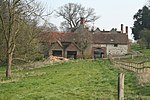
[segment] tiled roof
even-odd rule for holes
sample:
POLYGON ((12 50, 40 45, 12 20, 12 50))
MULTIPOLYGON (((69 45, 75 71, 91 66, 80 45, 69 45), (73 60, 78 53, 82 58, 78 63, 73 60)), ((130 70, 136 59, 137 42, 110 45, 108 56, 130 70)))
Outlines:
POLYGON ((50 35, 51 33, 50 37, 54 43, 57 39, 58 40, 62 42, 73 42, 74 39, 76 34, 74 33, 70 33, 56 32, 51 32, 50 35))
POLYGON ((60 41, 63 42, 73 42, 71 41, 75 40, 75 38, 77 34, 76 33, 72 33, 58 32, 44 32, 40 33, 40 36, 43 42, 47 41, 52 42, 60 41))
MULTIPOLYGON (((128 35, 125 33, 112 33, 112 35, 110 31, 109 33, 104 33, 102 34, 98 33, 92 34, 91 32, 92 36, 92 42, 95 43, 107 44, 114 43, 127 44, 128 42, 128 35)), ((73 41, 77 42, 77 35, 80 33, 72 33, 56 32, 48 32, 41 35, 47 35, 45 36, 44 37, 48 38, 49 36, 49 42, 54 42, 58 41, 65 42, 73 42, 73 41)))
POLYGON ((127 44, 128 42, 128 35, 125 33, 118 33, 106 34, 102 34, 96 33, 98 34, 93 34, 93 43, 100 43, 105 44, 114 43, 127 44))

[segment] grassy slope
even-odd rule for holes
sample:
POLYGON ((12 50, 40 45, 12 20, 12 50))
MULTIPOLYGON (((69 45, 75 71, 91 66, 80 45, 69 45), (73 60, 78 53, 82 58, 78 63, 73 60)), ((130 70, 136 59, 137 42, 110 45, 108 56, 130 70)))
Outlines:
MULTIPOLYGON (((13 78, 11 82, 8 82, 11 80, 4 80, 1 77, 4 74, 4 72, 0 71, 0 78, 1 78, 0 85, 0 100, 8 100, 6 99, 13 100, 31 100, 35 99, 39 100, 48 100, 52 99, 57 100, 67 100, 88 99, 92 100, 94 99, 109 98, 112 100, 116 100, 117 98, 117 78, 118 72, 112 68, 112 67, 109 61, 91 61, 88 60, 84 61, 70 62, 59 65, 54 65, 43 68, 31 70, 29 71, 22 71, 18 72, 18 71, 13 72, 13 78), (4 83, 1 82, 6 82, 4 83)), ((144 95, 150 95, 150 87, 143 87, 144 91, 141 87, 137 86, 137 81, 135 75, 130 74, 126 74, 125 83, 125 96, 129 98, 139 94, 144 95)))
MULTIPOLYGON (((127 62, 130 62, 137 63, 145 61, 150 60, 150 49, 142 49, 139 45, 135 43, 136 44, 132 44, 131 48, 133 51, 141 53, 142 54, 137 54, 137 56, 132 58, 133 57, 129 57, 128 59, 121 59, 127 62)), ((150 62, 147 62, 146 64, 145 62, 145 66, 150 66, 150 62)), ((134 52, 133 54, 135 55, 134 52)))
POLYGON ((139 48, 141 47, 137 44, 133 44, 132 46, 132 50, 141 52, 143 55, 142 57, 138 56, 140 57, 134 58, 137 59, 137 61, 149 60, 150 60, 150 49, 145 49, 139 48), (138 60, 138 59, 139 59, 140 60, 138 60))

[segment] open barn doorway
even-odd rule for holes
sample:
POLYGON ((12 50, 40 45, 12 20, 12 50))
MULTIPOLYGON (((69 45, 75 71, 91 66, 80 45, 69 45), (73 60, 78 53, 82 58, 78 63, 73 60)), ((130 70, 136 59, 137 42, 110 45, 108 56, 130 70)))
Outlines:
POLYGON ((77 51, 67 51, 67 58, 72 59, 77 59, 77 51))
POLYGON ((104 53, 102 49, 100 48, 96 48, 94 51, 94 59, 101 58, 103 58, 104 53))

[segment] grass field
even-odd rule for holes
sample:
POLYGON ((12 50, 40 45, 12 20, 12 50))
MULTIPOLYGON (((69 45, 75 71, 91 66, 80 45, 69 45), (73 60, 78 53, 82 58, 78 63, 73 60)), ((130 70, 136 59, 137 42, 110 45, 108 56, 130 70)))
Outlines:
MULTIPOLYGON (((111 64, 108 60, 101 60, 97 61, 85 60, 79 60, 72 62, 68 62, 61 64, 57 65, 53 65, 42 68, 35 69, 31 70, 13 71, 13 75, 12 79, 8 80, 4 78, 4 68, 0 68, 0 100, 105 100, 116 100, 117 98, 117 83, 118 71, 113 68, 111 64)), ((140 86, 135 75, 131 73, 126 73, 125 76, 125 98, 130 100, 134 99, 134 97, 138 95, 142 97, 147 97, 147 99, 150 95, 150 87, 148 86, 140 86)))

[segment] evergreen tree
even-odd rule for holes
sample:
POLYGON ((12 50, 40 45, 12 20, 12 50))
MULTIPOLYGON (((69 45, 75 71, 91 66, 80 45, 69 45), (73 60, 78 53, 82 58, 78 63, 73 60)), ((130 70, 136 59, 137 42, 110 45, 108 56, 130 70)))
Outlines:
POLYGON ((142 34, 141 31, 145 29, 143 28, 150 29, 150 11, 149 7, 145 6, 143 8, 138 10, 138 12, 134 15, 133 19, 135 20, 134 23, 134 25, 132 29, 132 34, 134 35, 134 39, 136 40, 141 39, 140 35, 141 36, 140 34, 142 34))

